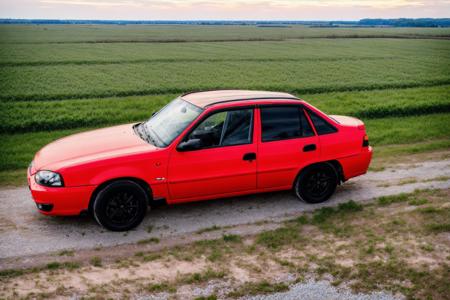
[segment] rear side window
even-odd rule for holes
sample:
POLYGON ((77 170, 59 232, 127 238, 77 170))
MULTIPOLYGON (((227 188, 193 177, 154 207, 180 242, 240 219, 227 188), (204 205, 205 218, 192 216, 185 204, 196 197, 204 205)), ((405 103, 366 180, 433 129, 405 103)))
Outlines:
POLYGON ((319 135, 328 134, 332 133, 337 132, 337 129, 322 118, 313 112, 309 110, 308 111, 309 115, 314 126, 316 130, 319 135))
POLYGON ((265 107, 261 108, 262 141, 264 142, 311 136, 314 134, 307 120, 301 107, 293 106, 287 106, 283 107, 265 107))

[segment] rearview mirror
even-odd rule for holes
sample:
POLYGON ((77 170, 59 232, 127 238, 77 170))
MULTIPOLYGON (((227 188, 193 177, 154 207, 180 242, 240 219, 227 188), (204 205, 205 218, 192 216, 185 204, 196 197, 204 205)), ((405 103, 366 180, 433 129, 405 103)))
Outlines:
POLYGON ((177 149, 179 151, 183 151, 196 150, 201 148, 201 140, 199 139, 189 139, 191 140, 181 142, 178 146, 177 149))

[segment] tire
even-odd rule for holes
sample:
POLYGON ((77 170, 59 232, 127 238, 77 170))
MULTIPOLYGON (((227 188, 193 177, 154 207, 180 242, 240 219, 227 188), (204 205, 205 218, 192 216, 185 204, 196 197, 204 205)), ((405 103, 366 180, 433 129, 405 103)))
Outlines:
POLYGON ((329 199, 335 191, 338 181, 338 177, 337 172, 331 164, 326 163, 309 166, 301 172, 296 181, 294 186, 294 190, 298 198, 308 203, 320 203, 329 199))
POLYGON ((102 226, 112 231, 126 231, 134 228, 141 223, 146 214, 148 203, 148 197, 144 189, 138 184, 129 180, 118 180, 107 185, 96 195, 93 206, 93 215, 97 222, 102 226))

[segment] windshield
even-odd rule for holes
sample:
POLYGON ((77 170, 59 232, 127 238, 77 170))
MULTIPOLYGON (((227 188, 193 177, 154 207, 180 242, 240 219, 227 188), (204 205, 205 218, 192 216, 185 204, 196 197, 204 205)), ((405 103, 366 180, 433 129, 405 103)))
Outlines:
POLYGON ((178 136, 186 129, 189 124, 199 116, 202 111, 202 109, 190 103, 179 98, 177 98, 164 107, 156 114, 146 122, 141 124, 145 133, 148 138, 147 140, 159 147, 166 147, 178 136))

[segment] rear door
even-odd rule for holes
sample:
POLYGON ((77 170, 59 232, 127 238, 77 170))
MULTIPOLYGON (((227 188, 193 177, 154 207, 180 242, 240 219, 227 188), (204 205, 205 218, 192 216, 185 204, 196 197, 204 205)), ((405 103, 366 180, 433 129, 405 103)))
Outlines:
POLYGON ((174 149, 170 157, 168 174, 170 195, 174 202, 179 202, 230 194, 256 190, 256 158, 257 146, 254 140, 254 108, 243 108, 224 111, 214 112, 205 118, 185 137, 180 145, 184 143, 194 145, 193 149, 181 151, 174 149))
POLYGON ((316 161, 319 156, 319 139, 315 134, 302 106, 298 105, 287 105, 285 106, 264 106, 259 108, 261 124, 261 130, 260 139, 258 142, 258 162, 257 175, 258 189, 277 189, 288 188, 292 186, 298 172, 303 167, 316 161))

